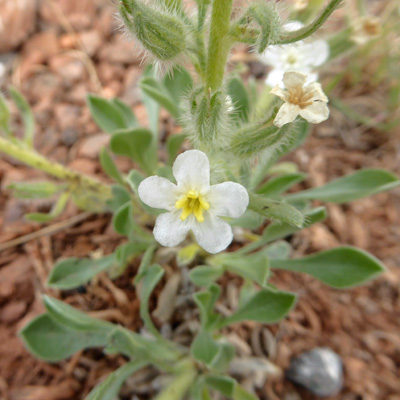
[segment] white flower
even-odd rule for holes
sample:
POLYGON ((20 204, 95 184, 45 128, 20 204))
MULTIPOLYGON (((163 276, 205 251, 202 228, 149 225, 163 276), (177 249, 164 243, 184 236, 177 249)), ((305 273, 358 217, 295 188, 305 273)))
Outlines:
POLYGON ((177 186, 164 178, 156 176, 149 177, 142 181, 138 189, 140 199, 150 207, 168 210, 168 213, 163 213, 157 217, 153 233, 156 239, 161 245, 171 247, 176 246, 186 238, 187 233, 191 230, 200 246, 210 253, 217 253, 223 250, 231 243, 233 236, 231 226, 219 217, 239 218, 245 211, 249 202, 249 197, 245 188, 238 183, 228 182, 210 186, 210 167, 208 158, 203 152, 196 150, 189 150, 179 155, 173 165, 173 174, 177 182, 177 186))
POLYGON ((351 39, 358 45, 363 45, 367 43, 371 40, 379 36, 381 32, 381 27, 379 18, 372 16, 362 16, 355 20, 353 24, 353 31, 351 35, 351 39))
MULTIPOLYGON (((260 55, 261 62, 274 68, 269 73, 265 82, 268 86, 273 87, 276 85, 283 87, 282 79, 285 72, 290 71, 296 71, 308 74, 308 78, 307 82, 315 82, 318 78, 318 74, 314 71, 315 67, 322 65, 329 57, 329 44, 324 40, 318 40, 311 42, 300 41, 290 44, 269 46, 265 52, 260 55)), ((286 31, 293 31, 303 28, 303 23, 294 21, 283 26, 286 31)))
POLYGON ((280 127, 295 120, 295 118, 299 115, 311 123, 319 123, 326 120, 329 116, 329 110, 327 105, 328 99, 323 92, 319 83, 315 82, 309 84, 305 86, 307 78, 306 74, 295 72, 285 72, 283 79, 286 90, 283 90, 277 85, 269 92, 279 97, 285 102, 278 111, 274 121, 275 126, 280 127))

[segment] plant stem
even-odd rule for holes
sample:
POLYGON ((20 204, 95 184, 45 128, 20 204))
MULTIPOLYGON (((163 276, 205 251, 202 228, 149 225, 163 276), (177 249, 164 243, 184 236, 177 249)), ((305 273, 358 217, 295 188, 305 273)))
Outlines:
POLYGON ((207 87, 213 91, 219 89, 222 84, 228 55, 231 45, 231 40, 228 36, 229 31, 233 0, 214 0, 212 6, 212 10, 210 34, 208 50, 207 67, 207 75, 206 79, 207 87))
POLYGON ((111 191, 110 187, 94 179, 75 171, 69 169, 59 163, 51 162, 31 148, 26 147, 23 143, 15 142, 15 143, 0 137, 0 152, 4 153, 27 165, 44 172, 56 178, 67 181, 71 186, 73 191, 76 188, 85 189, 97 195, 104 203, 104 211, 106 208, 105 202, 111 198, 111 191))
POLYGON ((276 44, 287 44, 299 41, 304 39, 311 35, 321 27, 324 23, 340 4, 344 0, 331 0, 327 6, 319 16, 307 26, 299 30, 290 33, 278 40, 276 44))

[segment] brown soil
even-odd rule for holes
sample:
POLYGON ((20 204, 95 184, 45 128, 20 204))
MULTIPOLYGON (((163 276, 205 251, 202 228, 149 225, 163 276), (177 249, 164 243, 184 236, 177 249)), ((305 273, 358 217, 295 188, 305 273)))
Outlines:
MULTIPOLYGON (((243 341, 252 355, 266 358, 281 368, 287 367, 292 357, 316 346, 330 347, 343 357, 346 383, 341 393, 331 399, 400 400, 399 370, 400 366, 400 268, 400 190, 394 190, 345 205, 328 205, 329 219, 291 237, 296 255, 308 254, 342 244, 351 244, 371 252, 386 264, 388 271, 377 280, 362 287, 344 291, 330 289, 310 277, 279 271, 274 274, 273 283, 283 289, 291 290, 301 295, 296 309, 281 323, 267 328, 255 323, 241 324, 228 331, 243 341)), ((140 121, 146 124, 146 116, 139 98, 137 83, 141 71, 139 57, 115 30, 114 10, 107 0, 48 0, 39 3, 34 32, 28 36, 16 51, 8 54, 9 77, 3 88, 11 82, 19 87, 33 107, 37 120, 35 146, 41 153, 84 173, 105 180, 97 159, 99 150, 107 141, 107 135, 101 133, 91 119, 84 100, 88 91, 109 97, 120 96, 133 106, 140 121)), ((44 310, 40 297, 43 292, 58 297, 92 315, 119 323, 134 330, 141 330, 137 299, 131 282, 137 269, 136 261, 113 283, 104 274, 82 289, 61 293, 45 287, 46 278, 55 261, 63 257, 83 257, 95 252, 108 253, 125 240, 111 230, 110 215, 92 216, 83 214, 79 222, 71 223, 79 211, 71 204, 59 220, 65 222, 65 228, 3 250, 0 259, 0 398, 14 400, 50 400, 83 399, 99 380, 124 362, 123 356, 106 356, 99 350, 84 351, 61 363, 49 364, 34 359, 23 347, 16 333, 30 320, 44 310)), ((384 133, 371 128, 363 128, 332 109, 331 119, 315 128, 312 137, 291 157, 308 176, 304 186, 315 186, 362 167, 382 167, 399 174, 400 132, 384 133)), ((0 158, 1 193, 0 198, 0 246, 29 233, 38 232, 41 226, 23 221, 22 216, 28 211, 47 211, 54 201, 23 201, 13 199, 5 188, 13 181, 31 181, 45 179, 43 174, 33 171, 10 159, 0 158)), ((261 399, 317 399, 312 395, 291 384, 281 376, 269 378, 259 392, 261 399)), ((127 381, 120 398, 148 399, 157 387, 157 374, 152 370, 145 370, 137 381, 127 381)), ((183 343, 188 340, 191 322, 196 323, 197 316, 192 303, 185 301, 174 312, 170 326, 183 343)), ((220 306, 230 306, 241 283, 238 278, 221 280, 224 288, 220 306)), ((345 98, 368 94, 342 86, 335 90, 345 98)), ((163 132, 167 132, 172 125, 167 114, 162 113, 163 132)), ((166 266, 168 279, 175 274, 176 266, 166 266)), ((125 160, 119 160, 120 167, 127 172, 131 165, 125 160)), ((21 121, 15 120, 16 131, 21 121)))

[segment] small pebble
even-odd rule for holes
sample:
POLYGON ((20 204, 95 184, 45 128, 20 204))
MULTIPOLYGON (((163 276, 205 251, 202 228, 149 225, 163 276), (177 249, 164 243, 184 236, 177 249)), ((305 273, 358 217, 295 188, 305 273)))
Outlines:
POLYGON ((286 372, 286 377, 290 380, 304 387, 318 396, 322 397, 335 395, 340 392, 343 385, 343 370, 341 358, 334 352, 328 348, 315 348, 310 351, 303 353, 292 360, 288 370, 286 372))

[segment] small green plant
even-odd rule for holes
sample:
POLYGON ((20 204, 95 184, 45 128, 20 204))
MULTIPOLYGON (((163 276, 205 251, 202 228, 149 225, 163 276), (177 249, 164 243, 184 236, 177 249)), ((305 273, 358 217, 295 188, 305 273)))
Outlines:
MULTIPOLYGON (((345 246, 299 258, 291 258, 292 247, 284 238, 327 217, 325 206, 313 207, 312 201, 343 203, 392 189, 400 184, 398 178, 385 170, 365 169, 337 179, 322 186, 288 194, 288 190, 306 178, 295 165, 278 160, 307 140, 310 123, 320 123, 329 117, 328 101, 312 69, 322 63, 310 60, 296 71, 307 44, 305 40, 319 29, 342 1, 332 0, 323 8, 320 0, 297 13, 302 22, 295 30, 287 28, 288 21, 282 21, 275 2, 254 2, 232 18, 232 0, 196 0, 197 13, 187 12, 182 1, 119 0, 118 7, 127 32, 157 66, 145 69, 140 85, 149 120, 149 127, 140 126, 131 108, 118 99, 108 100, 89 94, 88 104, 94 120, 100 128, 111 135, 109 149, 103 149, 100 155, 101 166, 115 184, 106 185, 50 161, 33 150, 34 119, 27 103, 15 89, 9 91, 25 122, 25 136, 21 139, 11 133, 7 103, 0 97, 0 151, 57 178, 57 183, 22 183, 11 185, 15 196, 30 198, 60 196, 50 214, 27 214, 28 219, 45 222, 60 214, 69 198, 84 210, 113 213, 114 230, 128 238, 115 252, 100 258, 64 259, 56 264, 48 279, 48 287, 63 290, 76 288, 89 282, 96 274, 105 271, 113 278, 119 276, 133 259, 141 258, 140 268, 133 282, 140 300, 140 313, 147 335, 141 335, 118 325, 93 318, 54 298, 43 296, 46 313, 34 319, 20 333, 27 348, 40 359, 56 362, 88 347, 102 347, 106 353, 121 353, 131 360, 112 373, 87 396, 87 400, 113 400, 127 377, 148 365, 152 365, 169 376, 169 381, 157 396, 156 400, 209 399, 214 391, 234 400, 253 400, 258 398, 226 373, 236 349, 223 337, 223 328, 242 321, 275 322, 285 317, 295 305, 298 296, 270 285, 269 279, 274 270, 281 269, 308 274, 334 288, 343 289, 366 282, 384 271, 383 265, 373 256, 356 248, 345 246), (188 349, 163 337, 152 320, 149 309, 150 296, 164 274, 164 267, 157 263, 163 245, 170 247, 180 266, 190 266, 194 304, 199 308, 200 328, 188 349), (281 79, 268 97, 254 95, 254 90, 226 68, 230 50, 238 43, 248 43, 264 58, 283 49, 288 55, 289 70, 280 70, 281 79), (215 306, 222 291, 217 280, 227 272, 240 276, 243 281, 237 308, 229 316, 220 315, 215 306), (183 133, 170 135, 163 144, 158 134, 159 110, 163 106, 183 127, 183 133), (114 162, 114 156, 128 157, 138 166, 126 175, 120 172, 114 162), (239 227, 246 244, 235 251, 226 251, 239 227), (196 148, 179 154, 184 141, 196 148), (168 70, 164 77, 157 76, 155 70, 168 70), (162 147, 164 163, 156 158, 162 147), (189 73, 184 65, 191 64, 194 74, 189 73)), ((331 51, 341 54, 338 41, 332 40, 331 51)), ((351 33, 345 29, 344 37, 350 41, 351 33)))

